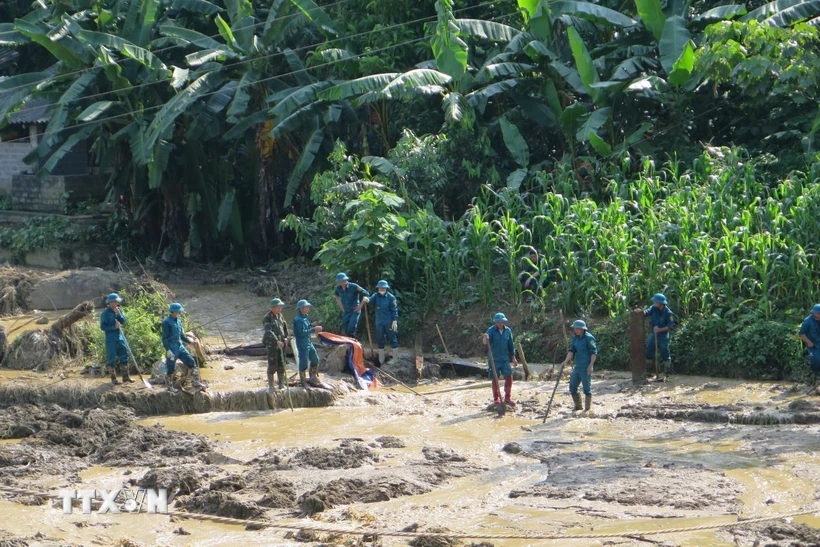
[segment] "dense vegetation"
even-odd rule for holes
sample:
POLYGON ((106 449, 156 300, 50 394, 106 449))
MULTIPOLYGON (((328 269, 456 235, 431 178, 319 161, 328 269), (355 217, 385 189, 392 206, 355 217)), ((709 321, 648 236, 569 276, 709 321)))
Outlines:
POLYGON ((405 317, 445 306, 454 312, 475 302, 523 304, 516 277, 525 245, 541 249, 554 281, 527 304, 533 322, 550 310, 619 318, 654 292, 664 291, 687 323, 674 348, 686 370, 780 377, 800 367, 799 347, 788 338, 777 348, 771 341, 791 333, 809 305, 820 299, 820 284, 810 273, 818 268, 817 109, 820 80, 819 4, 815 1, 783 0, 762 5, 646 0, 627 3, 563 0, 439 1, 187 0, 76 0, 44 3, 0 26, 0 44, 39 51, 14 65, 0 92, 13 92, 13 100, 0 107, 2 118, 36 96, 53 102, 46 137, 31 156, 45 174, 74 143, 87 138, 108 181, 129 251, 160 254, 169 263, 183 258, 256 262, 302 254, 370 283, 388 277, 402 298, 405 317), (767 338, 750 367, 746 361, 756 337, 767 338), (698 348, 719 346, 721 350, 700 358, 698 348))

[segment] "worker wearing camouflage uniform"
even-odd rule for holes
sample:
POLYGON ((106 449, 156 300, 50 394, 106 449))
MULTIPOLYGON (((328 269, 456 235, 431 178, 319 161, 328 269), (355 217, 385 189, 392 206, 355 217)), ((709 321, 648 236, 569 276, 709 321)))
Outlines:
POLYGON ((811 310, 811 314, 806 317, 802 323, 799 332, 800 337, 807 347, 810 366, 815 375, 820 374, 820 304, 815 304, 811 310))
POLYGON ((284 302, 278 298, 270 300, 270 312, 265 315, 263 323, 264 329, 263 343, 267 349, 267 359, 268 365, 267 372, 268 388, 270 392, 274 389, 274 372, 278 373, 278 389, 284 389, 286 376, 284 349, 288 340, 288 329, 282 313, 284 302))
POLYGON ((319 357, 311 338, 311 333, 318 333, 322 331, 322 327, 317 325, 312 325, 308 316, 312 306, 308 301, 303 299, 297 303, 297 314, 293 322, 293 334, 295 339, 298 356, 298 364, 300 383, 304 389, 306 386, 306 372, 309 368, 310 383, 313 387, 321 385, 318 371, 319 357))
POLYGON ((105 333, 106 364, 110 371, 111 383, 118 385, 117 372, 121 372, 123 383, 132 383, 135 381, 130 378, 128 370, 129 362, 129 354, 125 339, 121 328, 128 320, 118 305, 123 301, 117 293, 111 293, 106 298, 107 308, 100 314, 100 327, 105 333))
POLYGON ((357 284, 349 281, 349 277, 344 273, 338 273, 335 278, 337 285, 334 291, 335 298, 342 312, 341 329, 344 336, 355 337, 358 323, 363 305, 369 302, 369 292, 365 289, 357 284))
POLYGON ((483 344, 488 346, 492 356, 492 363, 488 362, 488 376, 492 381, 493 398, 496 405, 501 403, 500 387, 493 374, 492 365, 494 364, 497 376, 504 379, 505 404, 514 407, 516 403, 511 397, 511 390, 513 381, 511 365, 511 361, 516 367, 518 363, 511 329, 507 326, 508 320, 503 312, 494 314, 493 324, 483 336, 483 344))
POLYGON ((385 363, 385 343, 388 341, 394 357, 398 347, 397 330, 398 310, 396 297, 391 293, 387 291, 391 288, 386 280, 379 280, 376 286, 377 292, 371 299, 375 308, 375 316, 376 334, 380 363, 385 363))
POLYGON ((597 344, 594 336, 590 334, 584 321, 576 320, 572 325, 574 332, 568 351, 562 366, 566 365, 569 361, 574 359, 574 366, 570 377, 569 390, 574 403, 573 412, 583 410, 587 412, 591 410, 592 397, 591 388, 591 377, 598 352, 597 344), (584 401, 583 408, 578 390, 579 385, 583 385, 584 401))
POLYGON ((173 384, 173 377, 178 359, 191 370, 193 387, 202 388, 199 369, 194 359, 182 343, 193 343, 184 333, 180 319, 181 314, 186 312, 180 303, 172 303, 168 310, 169 314, 163 321, 161 327, 163 345, 166 350, 166 377, 169 390, 174 391, 173 384))
POLYGON ((652 297, 653 305, 644 311, 644 316, 650 318, 650 333, 647 341, 646 350, 646 360, 652 361, 655 357, 656 338, 665 377, 671 373, 671 357, 669 351, 669 344, 671 331, 675 328, 674 319, 674 314, 668 306, 667 298, 663 294, 659 293, 652 297))

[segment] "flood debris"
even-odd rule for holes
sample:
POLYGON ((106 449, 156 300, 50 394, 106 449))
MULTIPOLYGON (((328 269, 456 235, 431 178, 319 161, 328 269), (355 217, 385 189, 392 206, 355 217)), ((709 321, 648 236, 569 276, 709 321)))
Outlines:
POLYGON ((94 310, 94 302, 89 301, 79 304, 72 310, 55 321, 49 329, 37 329, 24 332, 11 343, 6 356, 2 363, 4 367, 17 370, 30 369, 38 371, 48 369, 53 362, 59 359, 75 359, 83 354, 84 347, 89 345, 82 332, 74 328, 74 324, 90 316, 94 310))
POLYGON ((432 527, 424 531, 426 534, 414 538, 407 543, 412 547, 454 547, 464 545, 461 541, 453 538, 447 537, 446 534, 451 532, 449 529, 441 527, 432 527))

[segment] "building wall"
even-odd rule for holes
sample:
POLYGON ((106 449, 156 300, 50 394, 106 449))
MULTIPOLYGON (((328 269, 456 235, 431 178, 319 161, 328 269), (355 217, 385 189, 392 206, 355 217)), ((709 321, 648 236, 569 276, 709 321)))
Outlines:
POLYGON ((12 206, 14 210, 62 213, 68 205, 82 202, 89 199, 102 200, 105 196, 105 182, 101 177, 94 175, 56 176, 50 176, 39 179, 33 175, 17 175, 13 177, 12 190, 12 206))
POLYGON ((12 177, 17 174, 23 173, 31 168, 23 162, 23 158, 32 151, 32 147, 28 142, 20 143, 4 143, 0 142, 0 194, 11 195, 12 191, 12 177))

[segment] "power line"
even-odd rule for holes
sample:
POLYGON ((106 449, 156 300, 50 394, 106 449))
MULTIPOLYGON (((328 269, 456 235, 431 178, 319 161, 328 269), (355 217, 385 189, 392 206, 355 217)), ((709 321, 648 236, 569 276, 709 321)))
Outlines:
MULTIPOLYGON (((45 82, 54 81, 78 74, 82 74, 90 71, 98 67, 89 67, 74 71, 49 77, 27 84, 16 86, 3 91, 4 93, 26 88, 35 85, 39 85, 45 82)), ((231 30, 235 33, 239 31, 270 24, 304 14, 300 10, 288 15, 268 20, 231 30)), ((176 48, 187 47, 189 43, 177 44, 154 50, 145 49, 155 56, 161 52, 168 51, 176 48)), ((323 9, 330 8, 350 1, 352 0, 341 0, 323 7, 323 9)), ((113 62, 105 66, 117 65, 130 59, 124 58, 113 62)), ((220 38, 221 34, 217 33, 206 37, 210 39, 220 38)))

